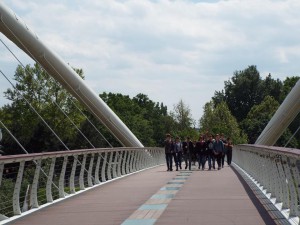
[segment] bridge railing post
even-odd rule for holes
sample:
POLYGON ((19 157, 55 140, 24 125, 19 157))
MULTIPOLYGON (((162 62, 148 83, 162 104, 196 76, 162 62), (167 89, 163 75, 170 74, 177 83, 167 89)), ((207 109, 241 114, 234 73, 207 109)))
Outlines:
POLYGON ((37 208, 46 203, 53 203, 64 198, 68 195, 76 194, 78 189, 85 190, 96 185, 111 179, 115 178, 157 165, 162 162, 163 150, 156 148, 114 148, 110 149, 76 150, 64 152, 42 153, 25 155, 5 156, 0 156, 0 191, 10 192, 6 194, 10 197, 7 203, 0 199, 0 220, 5 220, 7 216, 20 215, 22 212, 37 208))
POLYGON ((128 151, 123 151, 122 154, 122 169, 121 174, 124 175, 126 174, 126 167, 127 157, 128 151))
POLYGON ((36 166, 33 180, 31 188, 30 197, 31 207, 33 208, 37 208, 39 207, 38 200, 37 191, 38 193, 38 186, 40 174, 41 166, 41 159, 40 159, 36 161, 36 166))
POLYGON ((117 151, 113 151, 115 152, 111 152, 113 159, 112 173, 112 177, 113 179, 117 177, 117 166, 118 160, 117 151))
POLYGON ((281 212, 288 218, 292 218, 297 217, 299 222, 300 211, 299 213, 300 191, 300 169, 300 151, 296 149, 290 149, 270 146, 250 145, 239 145, 234 147, 234 153, 233 162, 254 180, 259 187, 265 189, 265 193, 269 193, 272 195, 266 195, 271 201, 276 203, 276 207, 280 207, 281 212))
POLYGON ((53 202, 52 187, 54 171, 56 159, 56 157, 52 158, 49 170, 49 173, 47 178, 46 189, 46 195, 47 201, 48 203, 53 202))
POLYGON ((19 164, 19 167, 16 181, 13 194, 13 209, 14 215, 19 215, 21 214, 20 203, 19 198, 20 200, 20 193, 21 187, 23 176, 25 164, 25 161, 21 161, 19 164))
POLYGON ((95 179, 95 184, 100 184, 99 174, 100 172, 101 154, 102 153, 98 153, 97 156, 97 160, 95 169, 94 173, 95 179))
POLYGON ((106 168, 108 163, 107 162, 108 153, 107 150, 104 154, 103 162, 101 172, 101 181, 104 182, 106 181, 106 168))

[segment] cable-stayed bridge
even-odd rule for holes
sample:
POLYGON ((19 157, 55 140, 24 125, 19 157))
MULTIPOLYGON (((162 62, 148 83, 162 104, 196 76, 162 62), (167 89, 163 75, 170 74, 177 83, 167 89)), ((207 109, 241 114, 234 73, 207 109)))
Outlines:
MULTIPOLYGON (((0 224, 159 224, 299 224, 300 185, 299 170, 299 150, 272 146, 299 112, 300 106, 300 83, 298 82, 276 113, 254 145, 236 145, 234 149, 232 167, 226 166, 219 171, 199 170, 196 165, 190 170, 166 172, 164 149, 145 147, 102 100, 93 92, 88 87, 62 59, 44 45, 34 32, 11 11, 4 4, 0 3, 0 31, 39 64, 92 113, 115 137, 125 147, 119 148, 105 148, 97 148, 90 143, 91 149, 71 151, 54 132, 66 151, 8 156, 0 156, 0 191, 11 190, 4 202, 0 202, 0 224)), ((26 149, 0 120, 2 128, 19 144, 26 154, 26 149)), ((36 114, 47 124, 31 104, 20 94, 36 114)), ((2 76, 14 87, 9 78, 1 71, 2 76)))

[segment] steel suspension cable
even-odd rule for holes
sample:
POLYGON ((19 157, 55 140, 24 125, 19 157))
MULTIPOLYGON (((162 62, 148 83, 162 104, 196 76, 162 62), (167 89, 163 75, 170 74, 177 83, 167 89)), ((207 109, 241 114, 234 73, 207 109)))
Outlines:
MULTIPOLYGON (((29 52, 31 51, 28 51, 28 49, 23 43, 14 33, 4 22, 5 21, 2 21, 4 25, 11 33, 19 42, 31 57, 36 62, 38 62, 34 56, 29 52)), ((54 66, 45 58, 45 59, 48 63, 56 72, 64 81, 64 78, 60 75, 62 74, 58 73, 54 66)), ((49 127, 51 131, 53 131, 59 140, 62 141, 51 128, 52 127, 48 126, 49 127)), ((70 89, 71 88, 74 92, 75 90, 66 82, 70 89)), ((64 144, 63 144, 66 148, 69 152, 71 150, 64 144)), ((101 121, 101 120, 96 114, 95 116, 101 121)), ((104 159, 104 158, 101 154, 101 158, 104 159)), ((81 99, 82 99, 79 95, 78 97, 81 99)), ((110 130, 107 126, 105 127, 110 130)), ((91 109, 89 110, 93 110, 89 107, 87 107, 91 109)), ((109 163, 107 162, 106 162, 107 164, 109 163)), ((44 122, 43 118, 42 119, 44 122)), ((81 164, 80 161, 79 163, 81 164)), ((41 67, 43 67, 42 65, 41 67)), ((2 71, 1 72, 2 74, 2 71)))
POLYGON ((61 139, 56 133, 49 125, 44 119, 36 110, 31 104, 24 96, 24 95, 20 93, 20 92, 11 81, 2 71, 1 69, 0 72, 2 75, 11 85, 17 92, 17 95, 23 99, 38 116, 43 122, 51 131, 56 137, 64 147, 68 150, 70 150, 61 139))
MULTIPOLYGON (((96 127, 90 120, 83 112, 75 103, 72 99, 70 99, 72 103, 77 109, 85 118, 93 127, 102 138, 102 140, 103 138, 112 149, 113 147, 110 143, 104 136, 96 127)), ((94 146, 79 129, 69 117, 65 113, 62 109, 56 102, 51 100, 53 104, 55 104, 61 111, 70 121, 87 141, 93 148, 95 148, 94 146)), ((13 52, 5 43, 0 37, 0 40, 2 43, 6 48, 27 72, 32 75, 33 74, 29 71, 27 69, 24 65, 19 59, 13 52)), ((32 76, 34 80, 38 83, 37 79, 34 78, 34 76, 32 76)), ((36 61, 36 63, 42 67, 42 65, 36 61)), ((47 91, 44 89, 45 88, 40 86, 45 92, 47 91)), ((57 84, 58 82, 52 78, 57 84)), ((50 94, 46 93, 44 93, 48 95, 50 94)), ((49 75, 46 71, 45 72, 49 75)))
POLYGON ((70 122, 84 138, 90 145, 92 148, 96 148, 95 147, 90 141, 83 133, 70 117, 68 116, 58 104, 58 103, 53 100, 52 100, 51 96, 47 93, 46 92, 45 88, 41 86, 37 80, 37 79, 34 78, 33 74, 29 71, 28 70, 24 65, 18 58, 10 49, 3 41, 0 37, 0 40, 2 43, 14 57, 20 64, 25 70, 27 73, 31 75, 33 79, 43 91, 46 96, 47 94, 50 98, 52 103, 67 117, 70 122))
MULTIPOLYGON (((31 53, 28 49, 23 43, 15 34, 5 23, 4 21, 1 21, 5 27, 9 30, 14 37, 22 46, 27 52, 28 55, 36 62, 38 62, 38 61, 31 53)), ((66 82, 64 78, 56 69, 47 59, 44 55, 43 56, 48 63, 55 71, 60 77, 61 79, 65 81, 65 82, 69 87, 69 88, 75 92, 76 92, 73 87, 72 87, 66 82)), ((102 121, 101 118, 98 117, 100 116, 93 114, 101 121, 102 121)), ((109 127, 105 126, 107 129, 111 131, 111 129, 109 127)), ((116 136, 115 138, 121 143, 122 143, 116 136)), ((94 111, 90 108, 92 107, 86 106, 87 107, 92 111, 94 111)), ((82 100, 83 100, 80 96, 76 96, 78 97, 82 100)), ((43 69, 44 67, 38 63, 43 69)))
POLYGON ((284 146, 285 147, 289 144, 292 139, 300 129, 300 125, 298 128, 290 138, 284 146))
MULTIPOLYGON (((5 125, 0 119, 0 123, 2 126, 8 133, 16 142, 22 150, 23 151, 27 154, 29 154, 27 150, 24 147, 12 133, 5 125)), ((43 168, 40 167, 40 168, 42 172, 47 178, 49 177, 43 169, 43 168)), ((52 181, 52 183, 54 186, 55 187, 59 190, 59 189, 56 184, 52 181)), ((33 162, 34 162, 36 166, 38 166, 38 162, 37 164, 36 160, 33 160, 33 162)))

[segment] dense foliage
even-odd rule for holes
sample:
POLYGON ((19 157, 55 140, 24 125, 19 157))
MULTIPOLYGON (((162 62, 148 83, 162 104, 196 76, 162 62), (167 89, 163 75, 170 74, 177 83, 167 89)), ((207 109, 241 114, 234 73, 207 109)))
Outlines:
MULTIPOLYGON (((104 101, 120 118, 145 146, 161 146, 166 132, 181 137, 191 136, 195 141, 201 133, 209 132, 214 133, 222 133, 233 138, 235 143, 254 143, 257 138, 286 96, 299 79, 299 77, 289 77, 282 81, 273 79, 271 73, 263 79, 255 66, 250 66, 244 70, 234 72, 232 78, 224 83, 224 90, 216 91, 211 101, 204 106, 204 114, 199 120, 200 132, 196 129, 196 122, 192 119, 190 107, 182 100, 175 104, 172 111, 168 111, 167 107, 162 103, 152 101, 147 95, 141 93, 133 97, 116 93, 108 93, 104 92, 99 95, 104 101)), ((27 64, 26 69, 18 65, 14 77, 14 88, 10 88, 5 91, 5 97, 10 100, 10 104, 4 105, 0 110, 0 118, 14 136, 9 135, 6 130, 2 129, 4 135, 1 143, 4 147, 3 151, 7 154, 17 154, 24 153, 14 138, 16 138, 28 152, 36 152, 99 147, 117 147, 121 145, 100 122, 75 99, 54 80, 36 63, 33 67, 27 64), (33 110, 28 103, 32 104, 33 110)), ((279 140, 277 145, 283 146, 298 128, 300 121, 300 116, 298 116, 279 140)), ((288 146, 300 147, 300 134, 298 133, 288 146)), ((83 80, 84 78, 83 71, 79 69, 74 69, 83 80)))
MULTIPOLYGON (((117 147, 121 145, 100 122, 77 102, 74 98, 43 70, 39 65, 35 64, 34 66, 27 65, 26 68, 18 66, 15 73, 14 78, 15 87, 9 88, 5 93, 5 97, 11 101, 11 103, 3 106, 0 110, 0 118, 14 136, 9 135, 5 129, 1 129, 4 133, 2 143, 4 147, 3 151, 7 154, 17 154, 24 153, 14 138, 30 153, 35 152, 64 150, 69 149, 78 149, 98 147, 117 147)), ((120 118, 145 146, 161 146, 166 132, 171 132, 177 135, 183 135, 195 131, 191 126, 192 121, 190 111, 186 105, 181 101, 174 108, 175 112, 169 113, 167 107, 162 103, 152 101, 147 95, 139 94, 132 98, 126 95, 105 92, 99 95, 106 103, 120 118)), ((83 70, 75 69, 79 76, 84 79, 83 70)))
MULTIPOLYGON (((238 123, 239 128, 246 134, 249 143, 254 143, 262 131, 274 114, 287 95, 299 79, 299 77, 287 77, 283 82, 278 79, 273 79, 270 73, 265 79, 263 79, 255 66, 251 66, 241 71, 235 71, 231 79, 224 82, 224 90, 220 91, 216 91, 214 96, 212 99, 213 107, 216 108, 221 104, 225 103, 233 117, 235 117, 238 123)), ((299 114, 275 145, 284 146, 295 131, 299 128, 300 116, 299 114)), ((288 146, 300 148, 300 137, 300 133, 297 133, 288 146)), ((204 117, 207 117, 206 112, 204 107, 204 117)))

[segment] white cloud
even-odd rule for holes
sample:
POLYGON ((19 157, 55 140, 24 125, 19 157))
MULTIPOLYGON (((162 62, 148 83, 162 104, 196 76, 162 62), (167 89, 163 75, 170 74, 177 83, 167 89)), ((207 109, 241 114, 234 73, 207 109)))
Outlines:
MULTIPOLYGON (((206 102, 210 100, 216 90, 221 90, 224 85, 224 81, 229 79, 235 70, 241 70, 252 64, 256 65, 263 74, 271 72, 274 77, 283 79, 288 75, 299 75, 299 47, 300 1, 296 0, 223 0, 218 1, 158 0, 154 1, 146 0, 110 0, 64 1, 29 0, 25 2, 14 0, 3 1, 9 6, 50 46, 67 62, 73 66, 84 69, 86 80, 91 87, 98 93, 105 91, 119 92, 133 96, 139 93, 148 94, 149 98, 166 104, 170 110, 181 99, 188 103, 196 120, 202 115, 202 108, 206 102)), ((9 64, 4 56, 0 61, 0 65, 5 66, 9 64)))

